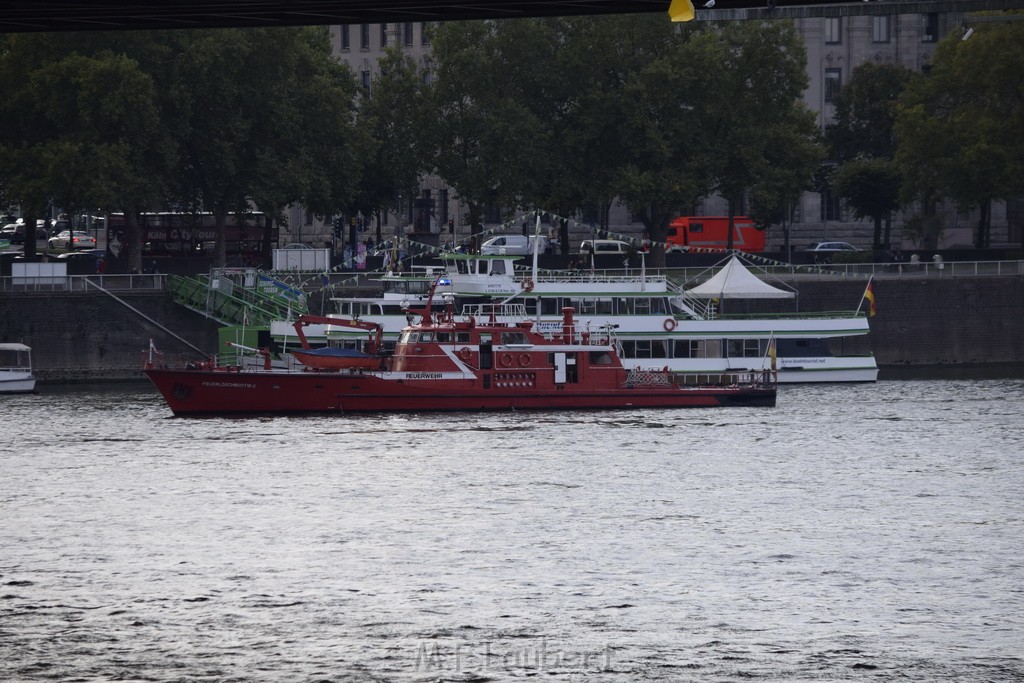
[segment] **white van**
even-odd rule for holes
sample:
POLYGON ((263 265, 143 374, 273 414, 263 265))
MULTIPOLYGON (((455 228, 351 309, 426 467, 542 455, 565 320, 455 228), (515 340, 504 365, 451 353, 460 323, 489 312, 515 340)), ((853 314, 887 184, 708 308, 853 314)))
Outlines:
MULTIPOLYGON (((511 235, 499 235, 486 240, 481 246, 481 255, 525 255, 532 254, 535 236, 511 235)), ((549 244, 546 236, 540 235, 539 240, 539 252, 544 254, 549 244)))
POLYGON ((603 254, 610 254, 614 255, 619 254, 625 255, 630 253, 630 245, 626 242, 618 240, 598 239, 600 240, 586 240, 581 243, 580 252, 581 255, 588 255, 593 252, 598 255, 603 254))

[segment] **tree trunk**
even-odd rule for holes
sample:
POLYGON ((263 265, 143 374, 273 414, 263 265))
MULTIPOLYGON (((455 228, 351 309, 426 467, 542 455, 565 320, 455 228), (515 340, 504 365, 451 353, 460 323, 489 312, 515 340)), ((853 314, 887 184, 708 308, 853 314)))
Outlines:
POLYGON ((480 206, 474 202, 467 203, 468 216, 467 217, 470 225, 471 245, 470 250, 474 253, 479 253, 481 246, 482 226, 480 222, 482 211, 480 206))
POLYGON ((884 240, 883 238, 884 247, 887 251, 891 249, 891 229, 892 219, 891 212, 885 216, 884 231, 884 240))
POLYGON ((873 249, 877 251, 882 249, 882 218, 880 214, 873 217, 874 224, 873 241, 873 249))
POLYGON ((735 207, 734 201, 730 198, 728 202, 728 229, 726 249, 730 251, 734 249, 734 239, 733 235, 734 231, 735 207))
POLYGON ((941 228, 936 212, 936 206, 934 201, 926 199, 923 203, 922 249, 936 249, 938 245, 939 235, 941 228))
POLYGON ((138 213, 134 206, 126 207, 124 212, 125 222, 125 243, 122 248, 126 256, 124 263, 129 273, 142 273, 142 254, 141 231, 138 218, 138 213))
POLYGON ((216 242, 215 243, 214 266, 221 268, 226 267, 226 219, 228 211, 225 204, 219 202, 214 209, 216 242))
POLYGON ((987 248, 990 244, 990 224, 991 204, 990 200, 984 200, 979 205, 979 218, 975 240, 975 248, 987 248))
MULTIPOLYGON (((23 253, 25 260, 30 262, 35 260, 37 253, 36 230, 37 216, 43 213, 37 209, 29 209, 23 213, 24 227, 24 234, 23 253)), ((69 243, 69 251, 72 247, 69 243)))
POLYGON ((265 222, 261 239, 261 268, 268 270, 272 267, 272 250, 274 246, 271 239, 272 232, 272 226, 281 210, 281 207, 274 206, 269 210, 264 212, 265 222))

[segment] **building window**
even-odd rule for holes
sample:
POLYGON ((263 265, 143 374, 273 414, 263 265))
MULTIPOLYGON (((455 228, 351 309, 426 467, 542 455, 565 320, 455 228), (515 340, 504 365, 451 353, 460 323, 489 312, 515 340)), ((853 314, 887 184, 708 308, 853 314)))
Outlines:
POLYGON ((841 220, 840 202, 840 198, 833 195, 830 188, 826 188, 821 195, 821 213, 820 217, 821 221, 837 220, 841 220))
POLYGON ((824 80, 824 101, 827 103, 834 103, 842 87, 842 70, 839 68, 826 68, 824 80))
POLYGON ((825 44, 842 44, 841 23, 841 17, 827 17, 825 20, 825 44))
POLYGON ((350 33, 348 25, 340 25, 340 46, 342 50, 347 51, 350 49, 350 33))
POLYGON ((404 39, 404 46, 413 46, 413 26, 414 26, 413 22, 405 22, 403 27, 404 39))
POLYGON ((388 32, 386 23, 382 23, 380 26, 380 45, 382 49, 387 47, 388 43, 388 32))
POLYGON ((928 43, 937 42, 939 30, 939 14, 935 12, 922 15, 923 21, 923 27, 922 42, 928 43))
POLYGON ((872 41, 875 43, 890 43, 890 21, 891 17, 888 15, 877 15, 872 17, 872 41))
POLYGON ((362 70, 361 73, 361 83, 363 88, 369 90, 371 85, 371 78, 369 70, 362 70))
POLYGON ((430 46, 429 30, 429 26, 428 22, 421 22, 421 45, 426 46, 430 46))
POLYGON ((360 24, 360 45, 361 49, 366 50, 370 49, 370 28, 368 24, 360 24))

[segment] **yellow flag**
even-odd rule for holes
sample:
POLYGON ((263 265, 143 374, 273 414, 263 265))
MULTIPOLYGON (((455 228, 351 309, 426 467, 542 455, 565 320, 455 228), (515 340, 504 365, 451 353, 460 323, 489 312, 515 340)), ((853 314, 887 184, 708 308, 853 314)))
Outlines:
POLYGON ((694 7, 691 0, 672 0, 668 12, 671 21, 678 22, 693 21, 695 14, 694 7))

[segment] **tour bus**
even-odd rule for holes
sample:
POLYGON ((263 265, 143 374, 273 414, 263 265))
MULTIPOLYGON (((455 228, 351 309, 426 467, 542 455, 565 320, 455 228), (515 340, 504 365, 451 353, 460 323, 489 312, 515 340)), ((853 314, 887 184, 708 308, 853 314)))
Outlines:
MULTIPOLYGON (((726 249, 728 245, 728 230, 729 220, 728 216, 695 216, 675 218, 670 224, 666 240, 668 252, 683 251, 688 247, 695 248, 726 249)), ((765 247, 765 232, 757 228, 753 220, 745 216, 734 216, 733 248, 748 252, 763 252, 765 247)))
MULTIPOLYGON (((208 212, 162 212, 140 214, 138 218, 141 234, 143 260, 209 257, 214 253, 217 236, 215 216, 208 212)), ((275 247, 279 231, 269 218, 259 211, 243 214, 228 213, 225 226, 225 248, 227 257, 233 265, 258 266, 264 262, 266 244, 275 247)), ((120 245, 126 243, 124 214, 110 214, 107 223, 107 240, 109 257, 115 260, 120 256, 120 245)))

